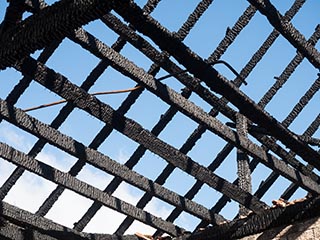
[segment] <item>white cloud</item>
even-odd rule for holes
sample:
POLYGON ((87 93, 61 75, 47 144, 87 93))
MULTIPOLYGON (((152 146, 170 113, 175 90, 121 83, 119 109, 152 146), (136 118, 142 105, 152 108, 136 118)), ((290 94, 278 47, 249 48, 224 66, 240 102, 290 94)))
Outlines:
POLYGON ((3 121, 0 126, 0 141, 3 141, 12 146, 24 152, 26 152, 29 148, 30 150, 31 145, 30 141, 27 141, 26 137, 18 133, 17 129, 15 129, 15 127, 7 122, 3 121))
POLYGON ((120 148, 117 155, 116 154, 115 160, 120 163, 123 164, 129 159, 129 155, 125 149, 124 148, 120 148))
MULTIPOLYGON (((25 172, 19 179, 13 187, 5 198, 4 201, 31 212, 35 212, 46 198, 49 194, 54 188, 55 184, 52 183, 29 172, 25 172)), ((0 175, 2 175, 2 170, 1 168, 0 175)))
POLYGON ((4 160, 3 161, 0 157, 0 185, 2 185, 11 174, 15 168, 15 165, 12 164, 4 160))

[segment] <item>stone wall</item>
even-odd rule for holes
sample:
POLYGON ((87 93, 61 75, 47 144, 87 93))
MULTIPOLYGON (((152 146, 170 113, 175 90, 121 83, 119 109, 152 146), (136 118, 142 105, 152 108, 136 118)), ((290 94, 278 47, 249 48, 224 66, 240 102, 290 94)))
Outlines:
POLYGON ((243 240, 307 240, 320 239, 320 218, 314 218, 307 221, 302 222, 287 226, 276 228, 269 230, 265 231, 265 232, 242 238, 240 239, 243 240))

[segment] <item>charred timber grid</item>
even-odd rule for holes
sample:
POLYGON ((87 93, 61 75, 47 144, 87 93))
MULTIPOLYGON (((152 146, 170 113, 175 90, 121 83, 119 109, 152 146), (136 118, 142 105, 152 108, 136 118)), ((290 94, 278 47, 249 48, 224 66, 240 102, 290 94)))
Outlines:
MULTIPOLYGON (((310 3, 305 0, 292 0, 287 11, 278 10, 277 1, 261 0, 243 0, 244 6, 222 35, 216 39, 221 39, 206 59, 187 44, 202 23, 210 24, 207 18, 218 6, 218 0, 198 0, 177 30, 172 32, 157 14, 165 4, 174 5, 173 1, 157 0, 136 1, 132 0, 63 0, 57 1, 31 0, 8 0, 0 6, 6 6, 0 28, 0 75, 12 70, 21 77, 4 95, 0 90, 0 167, 8 163, 13 169, 0 173, 0 239, 19 239, 157 240, 182 240, 237 239, 319 217, 320 211, 320 142, 319 138, 320 114, 314 104, 320 89, 320 55, 317 44, 320 37, 320 18, 307 38, 294 22, 296 15, 301 17, 310 3), (246 88, 259 83, 255 75, 270 57, 268 55, 280 40, 294 50, 287 63, 282 63, 280 72, 260 95, 260 99, 252 98, 246 88), (63 47, 66 41, 98 61, 81 83, 51 63, 58 53, 69 54, 63 47), (54 186, 34 210, 26 209, 10 199, 27 173, 49 182, 54 186), (248 58, 239 63, 226 55, 234 48, 242 48, 238 42, 257 19, 261 17, 270 31, 248 58), (280 120, 272 111, 269 103, 280 99, 295 75, 304 65, 308 65, 308 71, 300 81, 311 81, 280 120), (70 226, 49 218, 57 205, 65 206, 64 197, 67 191, 90 202, 70 226), (65 133, 63 129, 73 115, 80 112, 100 123, 101 128, 89 142, 79 140, 76 134, 65 133), (157 110, 158 117, 150 127, 132 113, 146 96, 152 96, 168 107, 165 111, 157 110), (121 163, 101 149, 106 142, 113 141, 116 134, 135 144, 132 153, 121 163), (107 230, 113 215, 106 216, 106 231, 102 233, 87 232, 86 229, 105 208, 123 216, 112 233, 107 230), (163 137, 180 116, 193 124, 188 135, 177 135, 182 143, 180 147, 163 137), (26 151, 11 143, 2 131, 6 123, 35 140, 26 151), (56 149, 74 160, 68 169, 61 170, 59 166, 42 161, 41 154, 49 147, 56 149), (131 81, 131 87, 112 90, 102 89, 99 81, 107 70, 131 81), (80 176, 88 166, 111 177, 102 188, 80 176), (138 170, 150 154, 163 161, 163 167, 156 176, 138 170), (211 146, 215 150, 211 161, 206 161, 197 149, 203 145, 207 135, 217 139, 211 146), (182 191, 172 189, 167 183, 178 176, 177 171, 194 180, 182 191), (124 184, 141 192, 135 203, 116 195, 124 184), (147 208, 154 200, 169 206, 168 214, 163 217, 147 208), (150 62, 149 69, 140 67, 139 57, 129 59, 125 53, 128 47, 150 62), (107 29, 106 33, 115 37, 111 44, 90 28, 93 23, 107 29), (45 99, 38 99, 35 84, 61 100, 49 102, 45 99), (236 177, 232 178, 220 170, 223 165, 233 163, 236 177), (38 112, 59 109, 50 121, 44 121, 38 112), (31 91, 37 105, 24 108, 25 95, 31 91), (112 95, 123 96, 117 109, 104 96, 112 95), (136 223, 144 224, 150 232, 132 232, 136 223), (306 122, 305 129, 299 131, 294 128, 301 117, 306 122), (183 216, 190 216, 195 226, 180 224, 183 216), (204 203, 198 195, 205 193, 211 204, 204 203), (237 211, 231 218, 228 214, 231 207, 237 211), (267 200, 269 195, 278 197, 272 201, 267 200), (263 168, 266 174, 257 180, 263 168), (278 186, 279 181, 285 181, 287 185, 278 186), (316 114, 305 114, 312 109, 316 114), (176 85, 183 86, 178 91, 176 85)), ((1 89, 10 88, 9 79, 0 79, 1 89)), ((147 118, 140 108, 140 117, 147 118)), ((24 198, 23 192, 16 196, 24 198)), ((222 11, 234 12, 227 8, 222 11)))

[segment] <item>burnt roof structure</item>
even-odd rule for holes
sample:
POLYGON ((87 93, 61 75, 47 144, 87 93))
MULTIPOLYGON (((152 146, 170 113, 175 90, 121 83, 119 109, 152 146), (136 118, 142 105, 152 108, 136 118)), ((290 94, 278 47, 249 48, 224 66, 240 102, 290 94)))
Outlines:
MULTIPOLYGON (((290 21, 304 7, 305 0, 292 0, 292 6, 282 15, 269 0, 247 0, 247 7, 232 25, 225 29, 225 35, 217 37, 220 41, 205 60, 184 41, 209 9, 215 9, 214 0, 199 0, 177 32, 169 31, 152 13, 161 4, 161 0, 150 0, 142 7, 131 0, 60 0, 51 5, 41 0, 10 0, 0 30, 0 73, 12 68, 22 76, 0 101, 0 125, 6 122, 33 136, 36 140, 27 153, 6 142, 0 142, 0 161, 13 163, 16 167, 5 179, 0 189, 1 239, 136 239, 140 237, 125 233, 136 220, 155 229, 154 238, 167 233, 169 238, 194 239, 227 239, 238 238, 270 228, 319 215, 320 167, 319 139, 315 136, 320 124, 319 108, 312 105, 313 119, 306 121, 302 132, 289 127, 299 117, 306 119, 303 112, 314 99, 320 87, 319 73, 320 63, 320 54, 316 47, 320 34, 320 25, 312 26, 314 33, 307 38, 290 21), (73 80, 47 64, 66 38, 100 61, 82 82, 73 80), (53 183, 55 187, 33 213, 6 201, 6 197, 25 173, 30 172, 53 183), (237 72, 233 65, 238 61, 225 61, 223 56, 250 24, 256 15, 264 18, 271 30, 264 40, 237 72), (280 37, 295 53, 289 62, 267 58, 270 66, 281 65, 281 74, 273 79, 260 99, 250 97, 243 86, 250 86, 255 76, 254 71, 263 71, 263 67, 258 66, 280 37), (57 111, 51 122, 44 122, 30 111, 35 109, 23 109, 18 100, 31 88, 33 83, 37 83, 63 99, 57 107, 57 111), (302 62, 308 65, 308 70, 303 73, 306 78, 295 81, 309 81, 310 85, 292 106, 281 122, 267 107, 270 101, 279 95, 279 89, 283 90, 302 62), (66 189, 93 201, 72 228, 46 218, 48 212, 59 202, 63 205, 61 197, 66 189), (102 87, 97 94, 91 94, 91 89, 108 68, 130 81, 132 87, 119 92, 127 92, 117 109, 98 95, 118 92, 106 92, 102 87), (59 129, 75 111, 81 111, 103 124, 90 143, 81 141, 59 129), (86 233, 85 228, 104 206, 124 215, 123 220, 114 233, 86 233), (127 113, 148 93, 168 106, 163 112, 154 109, 156 121, 152 127, 141 124, 134 116, 127 113), (98 148, 111 137, 114 131, 137 144, 133 152, 124 162, 119 162, 98 148), (195 127, 186 138, 175 136, 184 144, 180 147, 160 136, 178 116, 182 116, 195 127), (43 161, 38 154, 49 145, 76 159, 68 170, 64 171, 43 161), (113 177, 102 190, 77 176, 87 164, 113 177), (165 163, 157 176, 153 178, 136 169, 148 151, 165 163), (262 199, 269 192, 287 201, 299 190, 310 197, 300 203, 284 208, 271 208, 271 203, 262 199), (182 195, 165 185, 177 170, 195 180, 182 195), (98 22, 118 39, 112 44, 108 44, 83 26, 93 21, 98 22), (114 194, 123 182, 143 192, 135 205, 114 194), (164 219, 145 209, 152 199, 158 199, 170 206, 170 212, 164 219), (120 52, 128 44, 152 63, 148 69, 143 68, 135 58, 130 59, 120 52), (195 156, 189 152, 203 144, 201 138, 207 134, 223 144, 200 150, 195 156), (237 177, 231 180, 217 169, 230 160, 231 152, 237 177), (193 229, 185 229, 175 221, 184 213, 197 219, 197 226, 193 229), (238 212, 232 220, 222 212, 231 202, 239 206, 238 212), (196 196, 202 191, 211 202, 209 207, 198 201, 196 196), (202 151, 213 152, 213 160, 202 162, 202 151), (277 187, 276 182, 281 178, 288 182, 284 190, 277 187), (261 166, 268 174, 257 183, 257 175, 261 174, 261 166), (212 197, 211 188, 220 193, 219 197, 212 197), (226 71, 218 71, 220 64, 226 71)), ((147 117, 142 104, 137 111, 140 118, 147 117)), ((40 105, 46 103, 33 92, 33 96, 40 105)), ((1 89, 8 85, 9 78, 1 82, 1 89)), ((105 216, 106 226, 113 216, 105 216)), ((286 101, 286 96, 282 94, 279 101, 286 101)), ((183 178, 174 177, 175 181, 184 181, 183 178)), ((35 108, 47 108, 55 103, 35 108)), ((63 54, 68 55, 68 50, 64 49, 63 54)))

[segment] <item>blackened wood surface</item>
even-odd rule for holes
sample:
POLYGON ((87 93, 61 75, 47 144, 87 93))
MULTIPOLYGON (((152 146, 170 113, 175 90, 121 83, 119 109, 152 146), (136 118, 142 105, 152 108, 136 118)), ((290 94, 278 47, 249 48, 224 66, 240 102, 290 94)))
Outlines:
MULTIPOLYGON (((268 114, 264 109, 306 57, 315 68, 319 68, 319 53, 315 48, 320 36, 319 24, 308 41, 290 22, 307 1, 296 0, 283 17, 268 0, 247 0, 253 4, 248 6, 232 27, 228 27, 224 37, 205 61, 182 43, 209 7, 214 8, 215 0, 201 0, 178 31, 171 33, 148 15, 160 4, 161 0, 149 0, 142 10, 131 1, 108 1, 90 0, 76 1, 63 0, 49 7, 44 1, 31 0, 11 0, 2 28, 0 54, 0 68, 12 66, 25 75, 9 94, 5 100, 1 100, 0 121, 5 120, 39 138, 27 155, 3 143, 0 150, 1 156, 18 166, 0 188, 0 200, 4 199, 25 171, 32 171, 58 185, 33 215, 2 202, 0 214, 0 236, 9 239, 138 239, 134 235, 122 236, 136 219, 157 229, 155 237, 165 232, 185 239, 191 235, 172 223, 184 212, 201 219, 198 227, 205 227, 209 224, 219 225, 226 220, 219 213, 231 199, 240 203, 240 214, 248 213, 247 207, 257 213, 247 219, 235 221, 209 230, 209 236, 233 238, 256 232, 286 222, 291 216, 291 210, 266 210, 269 206, 260 200, 272 187, 281 175, 292 183, 281 196, 285 199, 290 198, 298 188, 302 188, 314 194, 320 193, 319 176, 313 169, 319 169, 319 154, 308 145, 319 146, 319 139, 313 136, 320 124, 320 114, 301 136, 287 130, 319 91, 320 85, 318 77, 281 123, 268 114), (228 81, 211 67, 224 54, 255 16, 258 12, 264 14, 274 29, 237 75, 233 81, 228 81), (297 50, 297 54, 275 81, 273 85, 256 104, 238 89, 266 54, 279 36, 285 37, 297 50), (44 65, 65 36, 101 60, 78 88, 62 75, 44 65), (44 124, 14 107, 21 96, 34 80, 69 101, 49 125, 44 124), (117 110, 113 109, 87 93, 109 66, 134 81, 141 87, 128 95, 117 110), (74 225, 73 230, 48 222, 43 218, 50 210, 66 188, 84 196, 91 198, 94 202, 85 214, 74 225), (87 147, 56 130, 60 127, 76 107, 106 123, 87 147), (168 104, 168 108, 150 131, 125 115, 145 91, 149 91, 168 104), (96 150, 110 135, 115 129, 139 144, 137 148, 127 162, 121 165, 96 150), (89 235, 81 232, 102 206, 107 206, 127 216, 116 231, 116 235, 94 234, 89 235), (179 149, 172 147, 158 137, 171 121, 180 112, 198 124, 196 128, 179 149), (208 166, 202 166, 187 155, 208 130, 227 141, 208 166), (51 144, 78 159, 66 174, 34 159, 47 144, 51 144), (132 171, 147 151, 152 151, 167 161, 167 165, 154 181, 132 171), (113 179, 103 192, 75 178, 87 163, 113 175, 113 179), (97 18, 120 37, 110 48, 82 28, 74 29, 97 18), (183 196, 162 187, 177 167, 197 180, 183 196), (134 206, 111 196, 123 181, 141 189, 145 193, 134 206), (233 151, 237 151, 239 175, 232 183, 214 173, 233 151), (147 72, 125 58, 119 53, 127 42, 153 62, 147 72), (211 208, 206 208, 192 200, 205 184, 223 193, 211 208), (143 210, 154 197, 160 199, 171 205, 173 209, 165 221, 143 210), (250 177, 261 162, 273 171, 260 185, 255 193, 251 193, 250 177), (156 78, 157 73, 163 69, 185 86, 179 93, 161 82, 165 78, 156 78), (195 94, 212 107, 210 111, 206 112, 188 99, 195 94), (31 53, 45 47, 37 61, 27 56, 31 53), (126 25, 114 15, 108 12, 113 9, 131 24, 126 25), (25 9, 35 14, 22 21, 22 14, 25 9), (221 114, 231 122, 226 125, 216 119, 221 114), (149 37, 154 43, 138 33, 136 29, 149 37), (299 156, 308 162, 307 167, 300 161, 299 156), (239 115, 247 119, 246 123, 239 121, 239 115), (173 61, 172 56, 184 66, 179 66, 173 61), (288 149, 278 144, 279 139, 288 149), (230 101, 236 108, 230 107, 230 101), (49 227, 56 230, 48 231, 49 227), (214 91, 222 95, 217 96, 214 91)), ((298 209, 303 212, 310 206, 305 203, 298 209)), ((190 238, 202 239, 203 235, 195 233, 190 238)))

